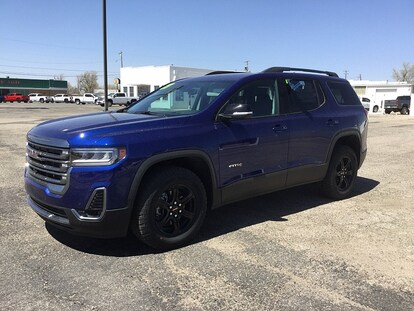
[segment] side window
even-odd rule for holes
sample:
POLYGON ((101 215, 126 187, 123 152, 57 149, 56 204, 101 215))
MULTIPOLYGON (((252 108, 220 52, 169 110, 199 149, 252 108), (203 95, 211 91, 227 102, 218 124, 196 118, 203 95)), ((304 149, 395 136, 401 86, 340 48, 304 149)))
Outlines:
POLYGON ((361 103, 355 92, 352 87, 348 83, 344 82, 328 82, 328 85, 338 104, 341 105, 361 105, 361 103))
POLYGON ((226 107, 238 105, 243 104, 247 105, 251 109, 253 113, 253 117, 260 117, 279 114, 279 104, 275 86, 275 79, 264 79, 247 84, 234 94, 229 100, 226 104, 226 107))
POLYGON ((283 93, 288 95, 289 101, 284 103, 283 108, 283 113, 294 113, 308 111, 313 110, 321 106, 325 102, 325 98, 320 86, 319 82, 314 80, 298 79, 286 79, 282 80, 279 80, 279 89, 281 94, 283 93))

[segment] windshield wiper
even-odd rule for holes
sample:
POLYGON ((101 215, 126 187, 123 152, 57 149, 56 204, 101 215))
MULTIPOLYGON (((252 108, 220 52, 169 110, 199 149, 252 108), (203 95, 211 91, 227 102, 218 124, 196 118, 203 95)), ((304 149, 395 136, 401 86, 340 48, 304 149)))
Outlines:
POLYGON ((147 115, 162 116, 166 116, 166 115, 161 113, 150 111, 136 111, 138 112, 133 112, 133 114, 140 114, 147 115))

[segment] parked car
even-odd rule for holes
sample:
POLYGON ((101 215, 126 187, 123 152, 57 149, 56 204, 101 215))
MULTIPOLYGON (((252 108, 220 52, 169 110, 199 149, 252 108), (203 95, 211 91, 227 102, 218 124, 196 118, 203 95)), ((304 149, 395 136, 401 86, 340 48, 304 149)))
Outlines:
POLYGON ((95 99, 95 104, 100 104, 104 102, 104 94, 102 93, 94 93, 95 99))
POLYGON ((367 113, 348 81, 331 72, 305 69, 272 67, 260 73, 212 73, 205 76, 179 80, 166 85, 130 106, 117 111, 97 113, 48 121, 33 128, 27 134, 27 164, 25 168, 25 186, 30 207, 47 222, 63 230, 84 235, 106 237, 125 236, 130 229, 140 240, 154 248, 165 250, 181 246, 193 239, 201 227, 208 210, 227 204, 279 190, 310 183, 318 183, 323 193, 330 198, 338 200, 350 197, 360 168, 367 154, 367 113))
POLYGON ((58 103, 62 103, 62 102, 66 103, 70 103, 74 101, 72 101, 72 96, 67 94, 55 94, 53 98, 53 102, 58 103))
POLYGON ((410 108, 411 96, 398 96, 394 102, 394 100, 386 101, 385 102, 385 113, 389 114, 391 112, 399 112, 404 115, 408 115, 410 111, 410 108))
POLYGON ((47 96, 39 93, 31 93, 27 96, 29 96, 29 101, 32 102, 38 102, 43 103, 47 101, 47 96))
MULTIPOLYGON (((118 93, 112 93, 108 94, 108 106, 110 107, 113 105, 122 105, 127 106, 136 101, 137 99, 137 97, 128 97, 126 93, 120 92, 116 92, 118 93)), ((104 100, 103 97, 100 103, 101 106, 104 106, 104 100)))
POLYGON ((367 97, 362 96, 358 96, 363 106, 367 111, 371 111, 375 113, 378 112, 379 108, 379 106, 373 101, 367 97))
POLYGON ((73 95, 72 98, 72 102, 76 103, 77 105, 82 104, 91 103, 95 103, 96 98, 94 94, 90 93, 86 93, 82 95, 73 95))
POLYGON ((46 97, 46 102, 49 103, 47 102, 54 103, 54 96, 52 95, 46 97))
POLYGON ((20 94, 21 93, 10 93, 6 95, 5 95, 3 100, 6 102, 12 102, 17 101, 18 103, 23 102, 28 103, 30 99, 29 100, 29 96, 20 94))

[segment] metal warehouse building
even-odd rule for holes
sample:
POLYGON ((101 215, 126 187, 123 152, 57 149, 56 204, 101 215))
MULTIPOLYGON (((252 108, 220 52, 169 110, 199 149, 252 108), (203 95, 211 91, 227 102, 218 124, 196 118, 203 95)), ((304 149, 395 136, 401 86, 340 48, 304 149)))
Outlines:
POLYGON ((126 93, 131 97, 145 95, 170 82, 173 81, 184 78, 204 75, 215 70, 173 66, 174 65, 168 65, 164 66, 154 66, 132 67, 125 67, 120 69, 120 91, 126 93))
POLYGON ((381 112, 384 107, 385 100, 395 100, 399 96, 406 95, 410 95, 412 90, 413 85, 406 82, 399 82, 379 81, 357 80, 348 80, 358 95, 367 97, 377 105, 380 109, 381 112))
POLYGON ((28 79, 24 79, 12 78, 8 77, 2 78, 0 76, 0 95, 5 95, 9 93, 20 93, 26 95, 30 93, 41 93, 45 95, 54 95, 58 93, 67 93, 68 85, 67 81, 50 79, 48 80, 28 79))

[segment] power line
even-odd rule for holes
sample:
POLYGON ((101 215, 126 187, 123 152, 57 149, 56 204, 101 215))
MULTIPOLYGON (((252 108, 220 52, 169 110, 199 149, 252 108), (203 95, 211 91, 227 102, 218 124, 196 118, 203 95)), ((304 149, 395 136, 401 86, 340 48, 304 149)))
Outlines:
POLYGON ((7 61, 19 63, 40 64, 44 64, 67 65, 74 65, 93 64, 102 64, 102 61, 97 61, 79 62, 56 62, 46 61, 48 62, 30 61, 18 60, 14 59, 2 58, 0 56, 0 60, 5 61, 7 61))
MULTIPOLYGON (((88 70, 82 69, 71 69, 55 68, 37 67, 24 66, 6 65, 0 65, 2 67, 20 68, 27 69, 34 69, 51 70, 56 70, 73 71, 78 71, 82 72, 84 71, 88 71, 88 70)), ((89 70, 90 71, 97 71, 95 70, 89 70)))
MULTIPOLYGON (((13 72, 4 72, 0 71, 0 74, 9 75, 21 76, 25 76, 30 77, 28 76, 39 77, 52 77, 57 75, 55 74, 35 74, 31 73, 13 72)), ((73 78, 79 76, 77 75, 67 75, 63 74, 65 78, 73 78)), ((108 73, 108 76, 119 76, 119 73, 108 73)), ((101 74, 97 74, 98 77, 102 77, 105 75, 101 74)))
POLYGON ((18 42, 27 44, 32 45, 38 45, 48 47, 53 47, 58 48, 69 49, 84 50, 95 51, 94 49, 88 48, 82 48, 78 46, 74 47, 75 46, 68 46, 58 45, 41 42, 33 42, 24 40, 9 38, 0 37, 0 40, 6 42, 10 41, 14 42, 18 42))

